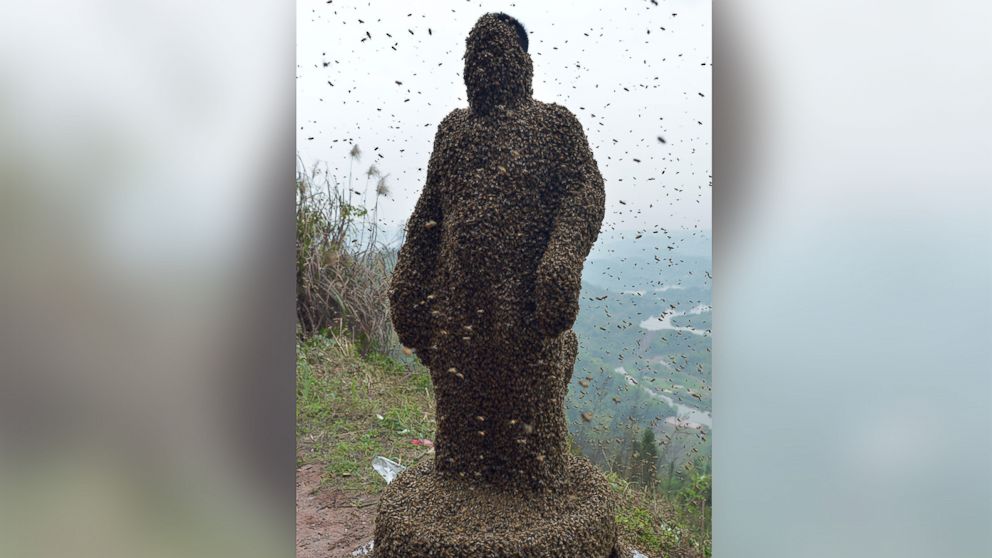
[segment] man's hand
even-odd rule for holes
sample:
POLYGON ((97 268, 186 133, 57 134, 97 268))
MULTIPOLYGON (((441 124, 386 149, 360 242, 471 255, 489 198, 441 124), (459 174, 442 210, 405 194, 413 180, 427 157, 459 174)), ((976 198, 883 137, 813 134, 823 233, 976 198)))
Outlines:
POLYGON ((428 368, 430 367, 430 351, 427 347, 422 349, 418 349, 414 352, 424 366, 428 368))
POLYGON ((535 319, 538 330, 546 337, 554 337, 569 329, 574 324, 578 311, 578 298, 581 285, 581 274, 575 272, 574 266, 569 266, 553 257, 553 254, 546 254, 538 268, 535 293, 536 303, 535 319))

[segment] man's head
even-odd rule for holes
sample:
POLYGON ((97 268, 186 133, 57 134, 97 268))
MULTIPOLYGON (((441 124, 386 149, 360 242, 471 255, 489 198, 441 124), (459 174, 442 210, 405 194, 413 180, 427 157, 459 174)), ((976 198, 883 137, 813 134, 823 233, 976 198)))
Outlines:
POLYGON ((485 113, 500 105, 508 106, 530 97, 533 66, 527 50, 528 44, 526 29, 517 20, 503 13, 488 13, 479 18, 466 39, 466 44, 464 76, 470 105, 477 113, 485 113))
POLYGON ((529 44, 527 32, 523 25, 517 19, 502 12, 495 14, 498 19, 512 26, 517 35, 519 43, 524 52, 527 52, 529 44))

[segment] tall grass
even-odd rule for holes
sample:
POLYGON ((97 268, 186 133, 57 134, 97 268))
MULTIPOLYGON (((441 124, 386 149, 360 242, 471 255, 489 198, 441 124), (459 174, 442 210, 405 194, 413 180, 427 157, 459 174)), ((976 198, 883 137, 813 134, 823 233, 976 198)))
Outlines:
POLYGON ((297 318, 303 337, 325 330, 349 336, 363 353, 392 351, 398 343, 389 318, 388 291, 390 273, 395 262, 396 247, 385 240, 385 230, 379 218, 379 200, 389 194, 387 178, 373 164, 357 176, 353 174, 354 166, 361 163, 361 151, 356 144, 350 152, 347 182, 343 182, 330 173, 326 164, 307 167, 299 159, 296 181, 297 318))

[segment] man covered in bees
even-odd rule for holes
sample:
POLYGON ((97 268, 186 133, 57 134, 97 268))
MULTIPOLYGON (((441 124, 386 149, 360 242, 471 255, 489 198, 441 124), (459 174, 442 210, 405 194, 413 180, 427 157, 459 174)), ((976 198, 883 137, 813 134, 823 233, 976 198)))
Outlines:
MULTIPOLYGON (((599 233, 604 214, 604 184, 580 123, 567 108, 532 98, 532 67, 524 26, 506 14, 486 14, 479 19, 465 40, 464 75, 469 107, 453 110, 438 126, 424 187, 410 219, 392 279, 390 298, 392 322, 402 344, 414 350, 430 371, 437 402, 436 453, 432 464, 401 476, 389 487, 381 505, 375 538, 381 556, 400 555, 379 545, 404 546, 416 529, 405 525, 403 538, 395 534, 402 507, 420 506, 399 493, 418 490, 416 483, 431 485, 432 506, 444 508, 447 482, 471 481, 495 490, 547 495, 549 503, 574 490, 588 509, 559 510, 562 517, 582 516, 577 525, 564 525, 573 541, 569 548, 529 548, 530 555, 510 546, 507 555, 596 556, 606 558, 615 541, 608 487, 592 464, 568 454, 564 399, 574 365, 578 343, 571 328, 577 316, 583 263, 599 233)), ((415 512, 422 519, 437 512, 430 529, 445 521, 445 511, 426 507, 415 512)), ((496 506, 498 498, 480 489, 478 506, 496 506)), ((499 517, 489 522, 479 516, 487 531, 499 531, 499 517)), ((535 516, 552 521, 555 510, 545 509, 535 516)))

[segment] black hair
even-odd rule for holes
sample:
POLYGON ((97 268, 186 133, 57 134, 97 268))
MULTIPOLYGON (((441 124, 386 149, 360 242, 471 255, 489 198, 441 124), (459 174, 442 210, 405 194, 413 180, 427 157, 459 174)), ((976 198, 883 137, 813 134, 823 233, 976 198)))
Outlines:
POLYGON ((496 14, 497 18, 513 27, 517 34, 518 42, 525 53, 528 49, 528 36, 525 27, 515 18, 507 14, 501 12, 496 14))

